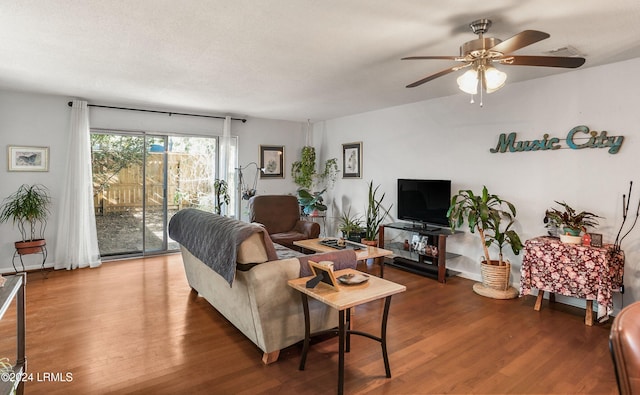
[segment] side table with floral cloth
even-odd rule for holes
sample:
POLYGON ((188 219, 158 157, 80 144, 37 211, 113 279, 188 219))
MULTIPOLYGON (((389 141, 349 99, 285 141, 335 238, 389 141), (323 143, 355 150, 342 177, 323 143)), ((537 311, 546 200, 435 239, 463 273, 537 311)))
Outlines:
POLYGON ((541 301, 545 291, 550 292, 550 302, 554 294, 587 299, 587 306, 585 324, 592 325, 592 303, 595 299, 598 304, 598 318, 608 316, 613 308, 613 292, 620 289, 623 283, 624 265, 624 251, 613 251, 613 245, 604 245, 602 248, 563 243, 559 239, 545 236, 531 239, 525 242, 523 260, 521 270, 521 281, 520 296, 531 294, 531 289, 536 287, 539 291, 535 309, 539 311, 541 301))

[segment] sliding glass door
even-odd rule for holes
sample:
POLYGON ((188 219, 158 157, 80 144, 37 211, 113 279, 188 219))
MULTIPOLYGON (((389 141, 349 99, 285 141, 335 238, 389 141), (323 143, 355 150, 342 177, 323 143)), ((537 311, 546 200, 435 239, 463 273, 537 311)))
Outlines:
MULTIPOLYGON (((213 210, 213 184, 217 176, 218 140, 214 137, 167 136, 137 133, 94 131, 92 135, 92 161, 94 185, 94 199, 99 248, 102 257, 155 254, 178 249, 178 244, 168 237, 167 225, 172 215, 182 208, 194 207, 209 211, 213 210)), ((236 139, 233 139, 232 150, 235 164, 236 139)), ((230 190, 234 191, 235 183, 230 183, 230 190)))

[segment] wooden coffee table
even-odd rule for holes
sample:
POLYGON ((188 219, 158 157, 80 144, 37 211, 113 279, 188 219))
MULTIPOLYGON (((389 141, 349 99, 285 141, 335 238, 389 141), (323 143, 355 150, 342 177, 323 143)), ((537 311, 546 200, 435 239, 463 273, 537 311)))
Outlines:
MULTIPOLYGON (((383 278, 384 268, 384 257, 387 256, 393 255, 393 251, 388 250, 381 248, 363 245, 364 244, 346 242, 351 244, 355 244, 361 247, 361 249, 355 251, 357 261, 365 261, 368 259, 373 259, 380 264, 380 277, 383 278)), ((315 239, 311 239, 295 241, 293 244, 308 250, 321 253, 338 251, 340 250, 320 244, 320 241, 325 240, 336 240, 336 238, 317 238, 315 239)))
MULTIPOLYGON (((308 302, 309 296, 337 310, 339 314, 338 330, 339 340, 338 381, 338 394, 342 394, 344 385, 344 353, 350 351, 350 335, 356 335, 363 336, 381 343, 386 376, 390 378, 391 374, 386 345, 387 323, 390 304, 392 295, 406 291, 406 286, 372 276, 365 283, 354 285, 338 285, 339 291, 323 283, 319 283, 313 288, 306 288, 306 284, 313 276, 295 279, 289 280, 287 284, 301 293, 305 320, 305 337, 299 370, 304 370, 311 336, 310 329, 310 320, 308 302), (383 298, 385 301, 381 324, 381 333, 379 337, 363 332, 350 329, 351 308, 369 302, 383 298)), ((365 274, 353 269, 344 269, 335 272, 336 278, 344 274, 365 274)))

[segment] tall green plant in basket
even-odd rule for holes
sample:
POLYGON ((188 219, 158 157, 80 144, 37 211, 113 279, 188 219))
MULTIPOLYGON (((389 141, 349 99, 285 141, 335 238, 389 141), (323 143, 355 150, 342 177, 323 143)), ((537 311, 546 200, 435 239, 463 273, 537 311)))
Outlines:
POLYGON ((485 186, 480 194, 475 194, 470 190, 460 190, 458 194, 454 195, 451 200, 451 204, 447 214, 451 229, 460 228, 466 220, 471 233, 478 232, 482 245, 486 264, 492 263, 488 247, 494 244, 498 247, 499 254, 497 262, 500 266, 504 265, 503 248, 508 245, 515 255, 519 254, 523 247, 520 237, 512 228, 515 222, 516 210, 514 205, 494 194, 490 194, 485 186))

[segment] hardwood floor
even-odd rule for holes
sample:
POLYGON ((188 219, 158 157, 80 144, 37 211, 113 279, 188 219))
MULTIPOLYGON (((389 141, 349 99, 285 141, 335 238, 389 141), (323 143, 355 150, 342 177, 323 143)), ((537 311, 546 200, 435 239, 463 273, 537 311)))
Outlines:
MULTIPOLYGON (((191 293, 186 281, 180 255, 104 263, 101 268, 52 272, 46 280, 38 273, 30 273, 27 284, 27 347, 28 371, 34 375, 25 388, 27 394, 146 394, 267 394, 273 393, 334 394, 337 386, 337 338, 330 338, 311 346, 304 372, 297 369, 302 348, 297 344, 282 351, 278 362, 266 366, 261 363, 262 352, 229 323, 203 299, 191 293)), ((484 298, 473 293, 471 280, 451 278, 446 285, 387 266, 384 278, 407 285, 407 291, 392 298, 387 339, 393 378, 385 379, 380 347, 368 339, 355 336, 345 362, 345 393, 402 394, 467 393, 545 393, 616 394, 617 390, 608 344, 610 323, 584 326, 584 310, 558 304, 551 308, 544 302, 541 312, 533 311, 534 297, 503 301, 484 298)), ((355 325, 361 330, 378 333, 382 302, 378 301, 356 308, 355 325)), ((0 357, 10 356, 15 328, 15 312, 9 311, 0 323, 0 357)))

